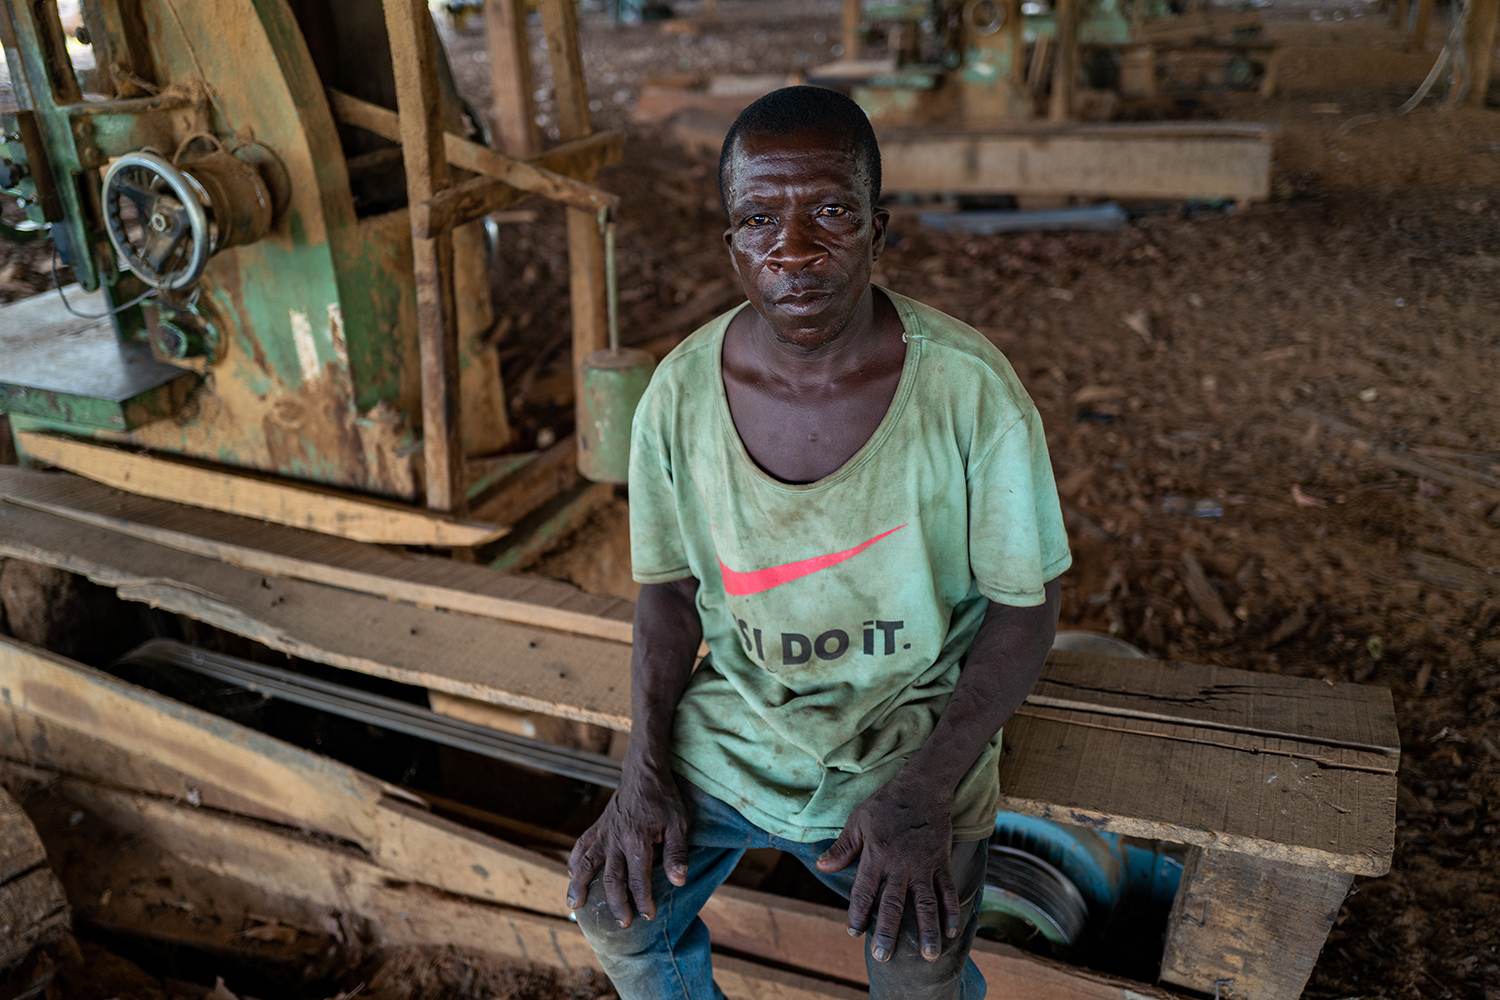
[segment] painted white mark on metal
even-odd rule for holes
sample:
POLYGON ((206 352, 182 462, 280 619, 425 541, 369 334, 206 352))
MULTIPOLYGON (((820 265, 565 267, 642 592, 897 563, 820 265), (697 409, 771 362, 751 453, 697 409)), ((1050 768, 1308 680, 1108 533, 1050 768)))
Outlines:
POLYGON ((347 357, 347 350, 344 329, 344 320, 340 303, 334 302, 328 305, 327 309, 329 334, 336 353, 341 361, 347 357))
POLYGON ((310 322, 307 313, 289 309, 293 337, 303 382, 313 382, 318 379, 321 371, 318 359, 317 348, 310 322))

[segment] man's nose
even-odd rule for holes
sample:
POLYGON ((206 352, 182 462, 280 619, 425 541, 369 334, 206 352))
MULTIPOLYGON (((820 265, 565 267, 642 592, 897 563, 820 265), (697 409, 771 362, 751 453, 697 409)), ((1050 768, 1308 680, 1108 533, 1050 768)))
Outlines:
POLYGON ((779 239, 768 256, 768 264, 778 270, 801 270, 819 263, 828 256, 828 250, 821 241, 817 229, 810 220, 793 218, 784 224, 779 239))

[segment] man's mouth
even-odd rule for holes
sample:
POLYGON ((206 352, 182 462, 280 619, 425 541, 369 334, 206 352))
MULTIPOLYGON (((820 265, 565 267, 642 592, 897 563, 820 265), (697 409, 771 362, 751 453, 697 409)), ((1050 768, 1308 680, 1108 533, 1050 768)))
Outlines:
POLYGON ((819 311, 831 297, 831 291, 824 288, 806 288, 787 293, 775 299, 775 305, 783 311, 795 314, 801 314, 819 311))

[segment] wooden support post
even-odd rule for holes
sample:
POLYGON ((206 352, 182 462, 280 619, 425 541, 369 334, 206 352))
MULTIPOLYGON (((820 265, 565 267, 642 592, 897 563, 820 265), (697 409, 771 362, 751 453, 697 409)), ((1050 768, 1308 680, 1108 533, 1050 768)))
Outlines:
MULTIPOLYGON (((603 239, 595 213, 569 208, 567 218, 573 334, 572 353, 575 378, 575 408, 582 406, 583 396, 579 363, 590 353, 608 347, 603 239)), ((586 85, 579 46, 577 16, 572 0, 542 0, 541 9, 555 87, 561 137, 564 141, 580 139, 591 132, 586 85)), ((593 175, 580 179, 593 184, 593 175)))
POLYGON ((1500 0, 1471 0, 1464 42, 1467 58, 1469 81, 1466 103, 1469 107, 1483 108, 1491 77, 1497 31, 1497 23, 1500 19, 1500 0))
POLYGON ((1239 1000, 1296 1000, 1302 992, 1354 876, 1347 872, 1309 867, 1229 852, 1194 848, 1185 864, 1180 888, 1170 915, 1160 977, 1162 981, 1212 995, 1220 982, 1223 995, 1239 1000))
POLYGON ((1049 112, 1051 122, 1060 123, 1072 118, 1074 86, 1077 69, 1077 12, 1078 0, 1055 0, 1054 7, 1056 18, 1055 54, 1053 60, 1053 78, 1049 112))
POLYGON ((1434 0, 1417 0, 1417 7, 1414 25, 1411 36, 1410 43, 1412 49, 1418 52, 1425 51, 1434 5, 1434 0))
POLYGON ((1407 30, 1411 10, 1410 5, 1410 0, 1395 0, 1392 12, 1392 27, 1400 31, 1407 30))
POLYGON ((841 60, 848 61, 857 61, 861 56, 860 27, 863 19, 862 0, 843 0, 842 9, 842 51, 841 60))
POLYGON ((524 0, 490 0, 484 7, 484 12, 494 98, 493 113, 504 153, 514 158, 531 158, 541 150, 540 132, 535 120, 534 79, 526 28, 526 5, 524 0))
MULTIPOLYGON (((451 234, 445 232, 429 238, 412 237, 419 334, 426 497, 428 508, 459 514, 465 505, 458 351, 451 234)), ((444 142, 441 95, 436 65, 437 42, 426 0, 383 0, 392 55, 409 202, 413 206, 426 202, 449 185, 449 171, 444 142)))

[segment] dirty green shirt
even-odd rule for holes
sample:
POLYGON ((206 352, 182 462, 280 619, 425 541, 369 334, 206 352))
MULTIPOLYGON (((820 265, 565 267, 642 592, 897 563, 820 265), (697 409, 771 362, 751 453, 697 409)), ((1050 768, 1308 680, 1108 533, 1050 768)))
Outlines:
MULTIPOLYGON (((889 780, 929 736, 948 701, 989 600, 1018 607, 1044 603, 1044 584, 1068 568, 1070 556, 1039 415, 1004 356, 976 330, 930 307, 887 291, 906 330, 907 352, 894 400, 873 435, 842 468, 813 484, 787 485, 762 472, 743 447, 729 412, 719 363, 724 335, 736 308, 687 337, 658 367, 635 415, 630 471, 630 516, 633 575, 642 584, 697 578, 697 604, 709 653, 696 669, 676 711, 671 746, 676 771, 773 835, 801 843, 837 837, 852 810, 889 780)), ((993 830, 998 793, 999 733, 959 784, 952 809, 955 840, 980 840, 993 830)))

